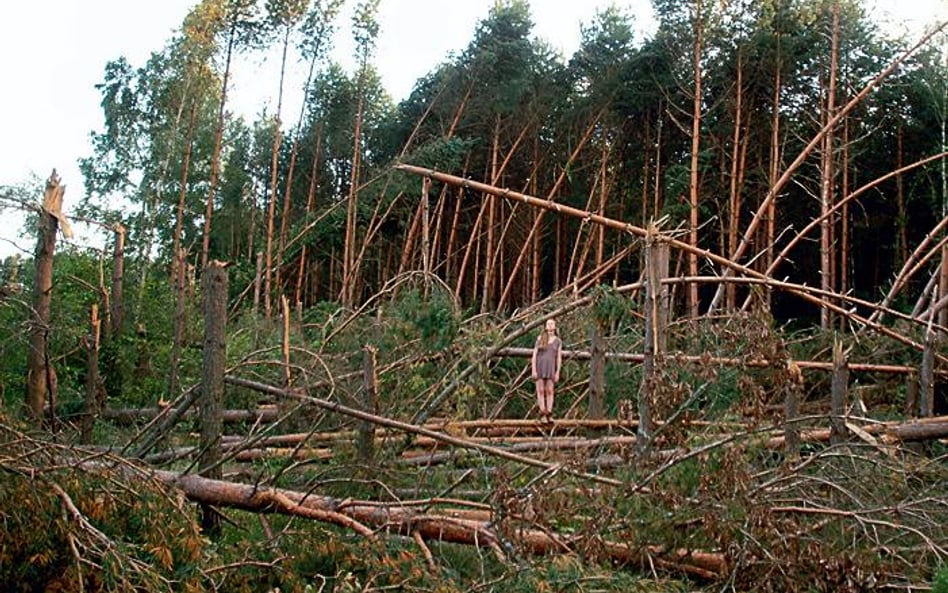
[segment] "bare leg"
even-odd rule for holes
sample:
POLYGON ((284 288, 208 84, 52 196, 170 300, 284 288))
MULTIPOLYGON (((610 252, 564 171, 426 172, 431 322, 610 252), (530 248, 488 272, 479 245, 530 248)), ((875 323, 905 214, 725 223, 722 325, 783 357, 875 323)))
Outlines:
POLYGON ((538 412, 541 417, 545 417, 546 413, 545 400, 545 379, 536 379, 536 394, 537 400, 538 412))
POLYGON ((552 379, 539 378, 536 383, 537 401, 540 415, 545 418, 552 414, 553 396, 553 383, 552 379))
POLYGON ((554 385, 552 380, 545 380, 544 408, 548 417, 552 416, 552 412, 554 399, 554 385))

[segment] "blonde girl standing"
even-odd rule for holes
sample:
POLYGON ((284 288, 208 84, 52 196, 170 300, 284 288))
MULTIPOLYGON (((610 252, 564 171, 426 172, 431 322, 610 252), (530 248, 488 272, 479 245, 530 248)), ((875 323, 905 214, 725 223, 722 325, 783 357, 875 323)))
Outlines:
POLYGON ((536 384, 537 401, 540 415, 547 422, 552 421, 552 415, 555 383, 559 380, 562 358, 562 342, 557 334, 556 323, 553 319, 548 319, 545 324, 544 330, 538 337, 532 355, 532 377, 536 384))

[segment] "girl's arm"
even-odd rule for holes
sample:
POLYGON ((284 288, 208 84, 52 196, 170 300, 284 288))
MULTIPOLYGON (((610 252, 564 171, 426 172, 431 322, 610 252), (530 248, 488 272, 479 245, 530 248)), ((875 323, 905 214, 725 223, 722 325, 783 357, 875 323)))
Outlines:
POLYGON ((555 369, 554 378, 555 382, 559 380, 560 371, 562 362, 562 354, 563 344, 561 339, 557 338, 558 342, 556 362, 555 369))
POLYGON ((531 361, 531 375, 532 379, 537 379, 537 369, 536 365, 537 359, 537 351, 538 349, 536 345, 535 345, 532 352, 531 361))

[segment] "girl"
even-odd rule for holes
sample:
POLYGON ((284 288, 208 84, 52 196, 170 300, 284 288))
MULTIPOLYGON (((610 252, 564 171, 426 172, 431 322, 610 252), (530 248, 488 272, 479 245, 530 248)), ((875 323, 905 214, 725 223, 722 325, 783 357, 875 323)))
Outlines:
POLYGON ((545 329, 538 337, 532 355, 532 377, 535 381, 538 406, 541 417, 548 422, 552 421, 552 412, 554 396, 554 385, 559 379, 562 357, 562 343, 557 333, 556 323, 552 318, 545 322, 545 329))

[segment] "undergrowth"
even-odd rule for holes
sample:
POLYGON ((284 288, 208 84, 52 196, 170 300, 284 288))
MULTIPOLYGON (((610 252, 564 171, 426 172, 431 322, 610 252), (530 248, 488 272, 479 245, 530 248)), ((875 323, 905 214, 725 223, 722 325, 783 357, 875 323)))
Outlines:
MULTIPOLYGON (((224 479, 332 498, 339 509, 360 502, 414 510, 420 525, 460 509, 485 511, 477 524, 485 536, 471 545, 418 535, 394 520, 375 524, 376 541, 324 521, 222 508, 224 531, 216 540, 201 534, 197 509, 173 489, 143 478, 139 465, 103 454, 101 446, 124 444, 146 427, 98 423, 92 437, 99 448, 78 449, 70 418, 56 435, 16 428, 16 398, 8 394, 0 448, 1 581, 12 591, 438 591, 731 591, 792 592, 907 590, 924 586, 946 593, 948 482, 944 445, 935 442, 913 449, 861 434, 836 445, 813 441, 794 452, 780 444, 786 390, 799 387, 805 409, 801 428, 825 428, 829 373, 810 371, 799 385, 791 369, 793 360, 824 360, 841 335, 787 330, 758 309, 722 320, 674 324, 653 388, 653 415, 662 422, 648 451, 630 444, 642 381, 640 365, 613 358, 606 363, 606 416, 623 421, 597 436, 626 440, 617 445, 597 440, 558 448, 553 445, 585 436, 565 423, 536 434, 528 424, 507 435, 461 423, 470 420, 531 418, 534 399, 526 356, 494 356, 498 347, 529 349, 543 315, 558 309, 561 336, 568 351, 590 351, 590 323, 599 324, 608 353, 641 353, 643 339, 633 302, 603 289, 590 307, 572 307, 568 297, 508 319, 462 311, 447 290, 412 279, 393 287, 368 310, 356 314, 325 303, 284 325, 245 314, 233 319, 227 354, 230 374, 281 387, 297 397, 262 396, 249 388, 228 386, 225 405, 235 410, 275 404, 281 419, 277 425, 251 421, 227 426, 228 436, 341 435, 329 445, 302 440, 247 461, 228 460, 224 479), (505 447, 535 461, 527 465, 471 446, 418 445, 419 436, 376 426, 377 447, 368 459, 351 436, 360 423, 304 398, 356 407, 405 424, 424 411, 431 429, 492 447, 505 447), (363 400, 366 364, 374 363, 376 401, 363 400), (330 459, 307 457, 302 450, 332 448, 330 459)), ((130 394, 111 405, 145 405, 167 395, 160 364, 169 348, 148 345, 166 335, 158 331, 126 337, 127 353, 111 367, 130 394), (144 369, 139 352, 157 357, 144 369)), ((589 393, 587 360, 566 358, 554 408, 558 419, 584 419, 589 393)), ((897 415, 905 378, 854 373, 862 403, 880 419, 897 415)), ((82 412, 81 360, 63 356, 64 408, 82 412)), ((870 336, 847 342, 852 360, 869 360, 879 350, 909 364, 912 354, 870 336)), ((163 452, 194 445, 197 420, 191 415, 157 448, 163 452)), ((183 389, 200 381, 199 350, 185 349, 181 366, 183 389)), ((186 456, 163 464, 165 470, 193 472, 192 458, 186 456)))

